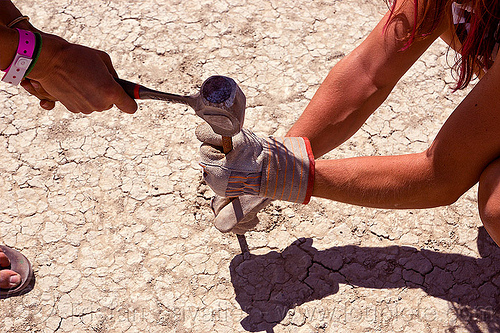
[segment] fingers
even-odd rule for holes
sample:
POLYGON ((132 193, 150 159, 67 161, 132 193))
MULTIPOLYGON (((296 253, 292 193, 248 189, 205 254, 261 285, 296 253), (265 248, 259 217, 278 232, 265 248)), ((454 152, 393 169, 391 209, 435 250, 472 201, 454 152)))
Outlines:
POLYGON ((55 101, 45 100, 41 100, 40 103, 40 105, 43 109, 48 110, 52 110, 55 106, 55 101))
MULTIPOLYGON (((132 98, 127 95, 123 89, 116 81, 113 85, 115 90, 117 91, 117 95, 114 103, 117 107, 117 108, 126 113, 131 114, 135 113, 137 109, 137 103, 132 98)), ((108 69, 109 73, 114 77, 119 77, 112 63, 110 56, 106 52, 99 51, 99 55, 105 65, 108 69)))
POLYGON ((202 157, 202 160, 207 160, 207 162, 214 161, 218 161, 224 159, 226 155, 220 146, 213 146, 209 144, 203 143, 200 147, 200 153, 202 157))
POLYGON ((238 234, 242 234, 255 228, 259 222, 257 214, 269 204, 272 200, 253 196, 245 195, 240 197, 231 199, 218 196, 213 197, 211 203, 211 207, 215 215, 214 226, 220 231, 224 233, 231 232, 238 234))
POLYGON ((69 101, 74 103, 62 103, 70 112, 88 114, 94 112, 99 112, 108 110, 115 106, 123 112, 130 114, 136 113, 137 105, 135 101, 127 95, 120 85, 115 80, 110 74, 99 86, 95 86, 90 89, 93 93, 89 94, 83 95, 78 99, 69 101))
POLYGON ((55 98, 49 95, 38 82, 26 79, 21 82, 21 86, 27 91, 31 94, 39 98, 40 100, 40 105, 43 109, 48 110, 52 110, 55 106, 55 98))
POLYGON ((217 216, 222 209, 228 205, 231 201, 231 199, 230 198, 218 196, 217 195, 211 198, 210 206, 215 216, 217 216))
POLYGON ((107 53, 102 51, 98 51, 100 57, 107 68, 108 68, 109 74, 110 72, 113 77, 118 77, 118 75, 115 70, 110 57, 107 53))
MULTIPOLYGON (((137 109, 137 103, 124 92, 120 85, 113 81, 110 81, 112 89, 106 89, 108 92, 99 97, 94 101, 89 99, 81 105, 72 104, 66 101, 62 103, 68 110, 74 113, 78 113, 89 114, 96 111, 103 111, 111 109, 115 105, 121 110, 126 113, 133 114, 137 109), (110 100, 110 102, 105 102, 105 100, 110 100)), ((40 99, 40 106, 46 110, 51 110, 55 107, 57 99, 50 95, 38 81, 26 79, 21 82, 21 86, 29 93, 40 99)))
MULTIPOLYGON (((135 113, 137 109, 137 104, 123 89, 119 84, 115 82, 114 89, 118 91, 114 104, 118 107, 117 108, 126 113, 131 114, 135 113)), ((110 57, 107 53, 100 51, 99 54, 102 60, 108 69, 109 73, 114 77, 118 77, 117 73, 113 66, 112 61, 110 57)))
POLYGON ((27 79, 23 79, 25 80, 21 81, 21 86, 31 94, 37 97, 41 100, 55 100, 55 98, 48 93, 41 85, 38 81, 27 79))
POLYGON ((254 229, 259 223, 260 222, 258 217, 254 216, 253 218, 244 220, 237 224, 231 231, 236 234, 241 235, 245 234, 245 233, 254 229))
POLYGON ((28 79, 24 79, 21 83, 21 85, 26 91, 40 99, 40 105, 43 109, 47 110, 51 110, 55 107, 55 103, 56 99, 48 93, 44 89, 39 82, 32 80, 28 79))

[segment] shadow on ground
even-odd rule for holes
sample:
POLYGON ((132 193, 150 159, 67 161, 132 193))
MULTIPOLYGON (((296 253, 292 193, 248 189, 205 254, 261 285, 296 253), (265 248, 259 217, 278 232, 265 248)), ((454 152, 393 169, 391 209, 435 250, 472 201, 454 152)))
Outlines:
MULTIPOLYGON (((273 328, 285 318, 289 310, 310 301, 320 299, 338 292, 340 283, 367 288, 384 289, 405 287, 421 289, 431 296, 443 299, 450 302, 450 308, 464 327, 471 332, 481 332, 480 325, 487 328, 488 332, 500 332, 500 248, 496 246, 483 228, 479 228, 477 241, 481 259, 462 255, 442 253, 402 246, 378 247, 341 246, 319 251, 312 246, 312 239, 305 238, 297 240, 280 253, 272 251, 264 255, 235 256, 230 265, 231 280, 235 290, 237 301, 248 316, 241 321, 242 327, 248 331, 254 332, 261 331, 273 332, 273 328)), ((456 327, 450 326, 446 330, 453 333, 456 327)))

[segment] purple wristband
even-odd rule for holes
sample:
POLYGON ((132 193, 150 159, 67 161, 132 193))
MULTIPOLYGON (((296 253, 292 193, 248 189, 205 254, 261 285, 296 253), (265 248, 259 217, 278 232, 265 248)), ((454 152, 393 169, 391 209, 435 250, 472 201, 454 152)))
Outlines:
POLYGON ((15 85, 17 85, 21 82, 31 63, 33 59, 33 55, 36 45, 36 38, 33 32, 16 28, 19 33, 19 42, 15 58, 10 65, 5 71, 7 72, 2 79, 2 81, 15 85))

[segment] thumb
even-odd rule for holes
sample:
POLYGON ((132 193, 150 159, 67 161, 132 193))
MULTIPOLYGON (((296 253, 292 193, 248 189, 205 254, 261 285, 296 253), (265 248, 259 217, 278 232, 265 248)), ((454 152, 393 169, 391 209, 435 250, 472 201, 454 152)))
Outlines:
MULTIPOLYGON (((113 79, 113 87, 117 93, 114 104, 122 111, 126 113, 131 114, 135 113, 138 107, 136 101, 127 94, 117 81, 113 79)), ((118 74, 114 68, 110 57, 107 53, 103 52, 98 52, 99 55, 113 78, 117 78, 118 74)))
POLYGON ((214 219, 214 225, 220 232, 225 233, 230 232, 238 223, 238 218, 235 213, 235 210, 233 209, 231 199, 219 196, 215 196, 211 201, 211 205, 212 209, 216 215, 214 219))
POLYGON ((114 103, 118 109, 119 108, 122 111, 129 114, 132 114, 136 112, 138 107, 136 101, 130 97, 120 85, 115 81, 114 82, 115 88, 117 89, 118 93, 118 95, 114 103))
POLYGON ((205 122, 202 122, 201 124, 197 126, 195 133, 196 136, 198 140, 206 144, 214 146, 221 147, 223 146, 222 140, 222 136, 215 133, 209 124, 205 122))

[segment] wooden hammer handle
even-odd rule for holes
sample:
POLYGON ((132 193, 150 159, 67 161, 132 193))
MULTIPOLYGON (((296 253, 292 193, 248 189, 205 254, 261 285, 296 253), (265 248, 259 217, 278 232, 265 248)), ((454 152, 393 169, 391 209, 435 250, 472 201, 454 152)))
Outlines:
POLYGON ((229 136, 222 136, 223 150, 225 154, 227 154, 233 149, 232 138, 229 136))

